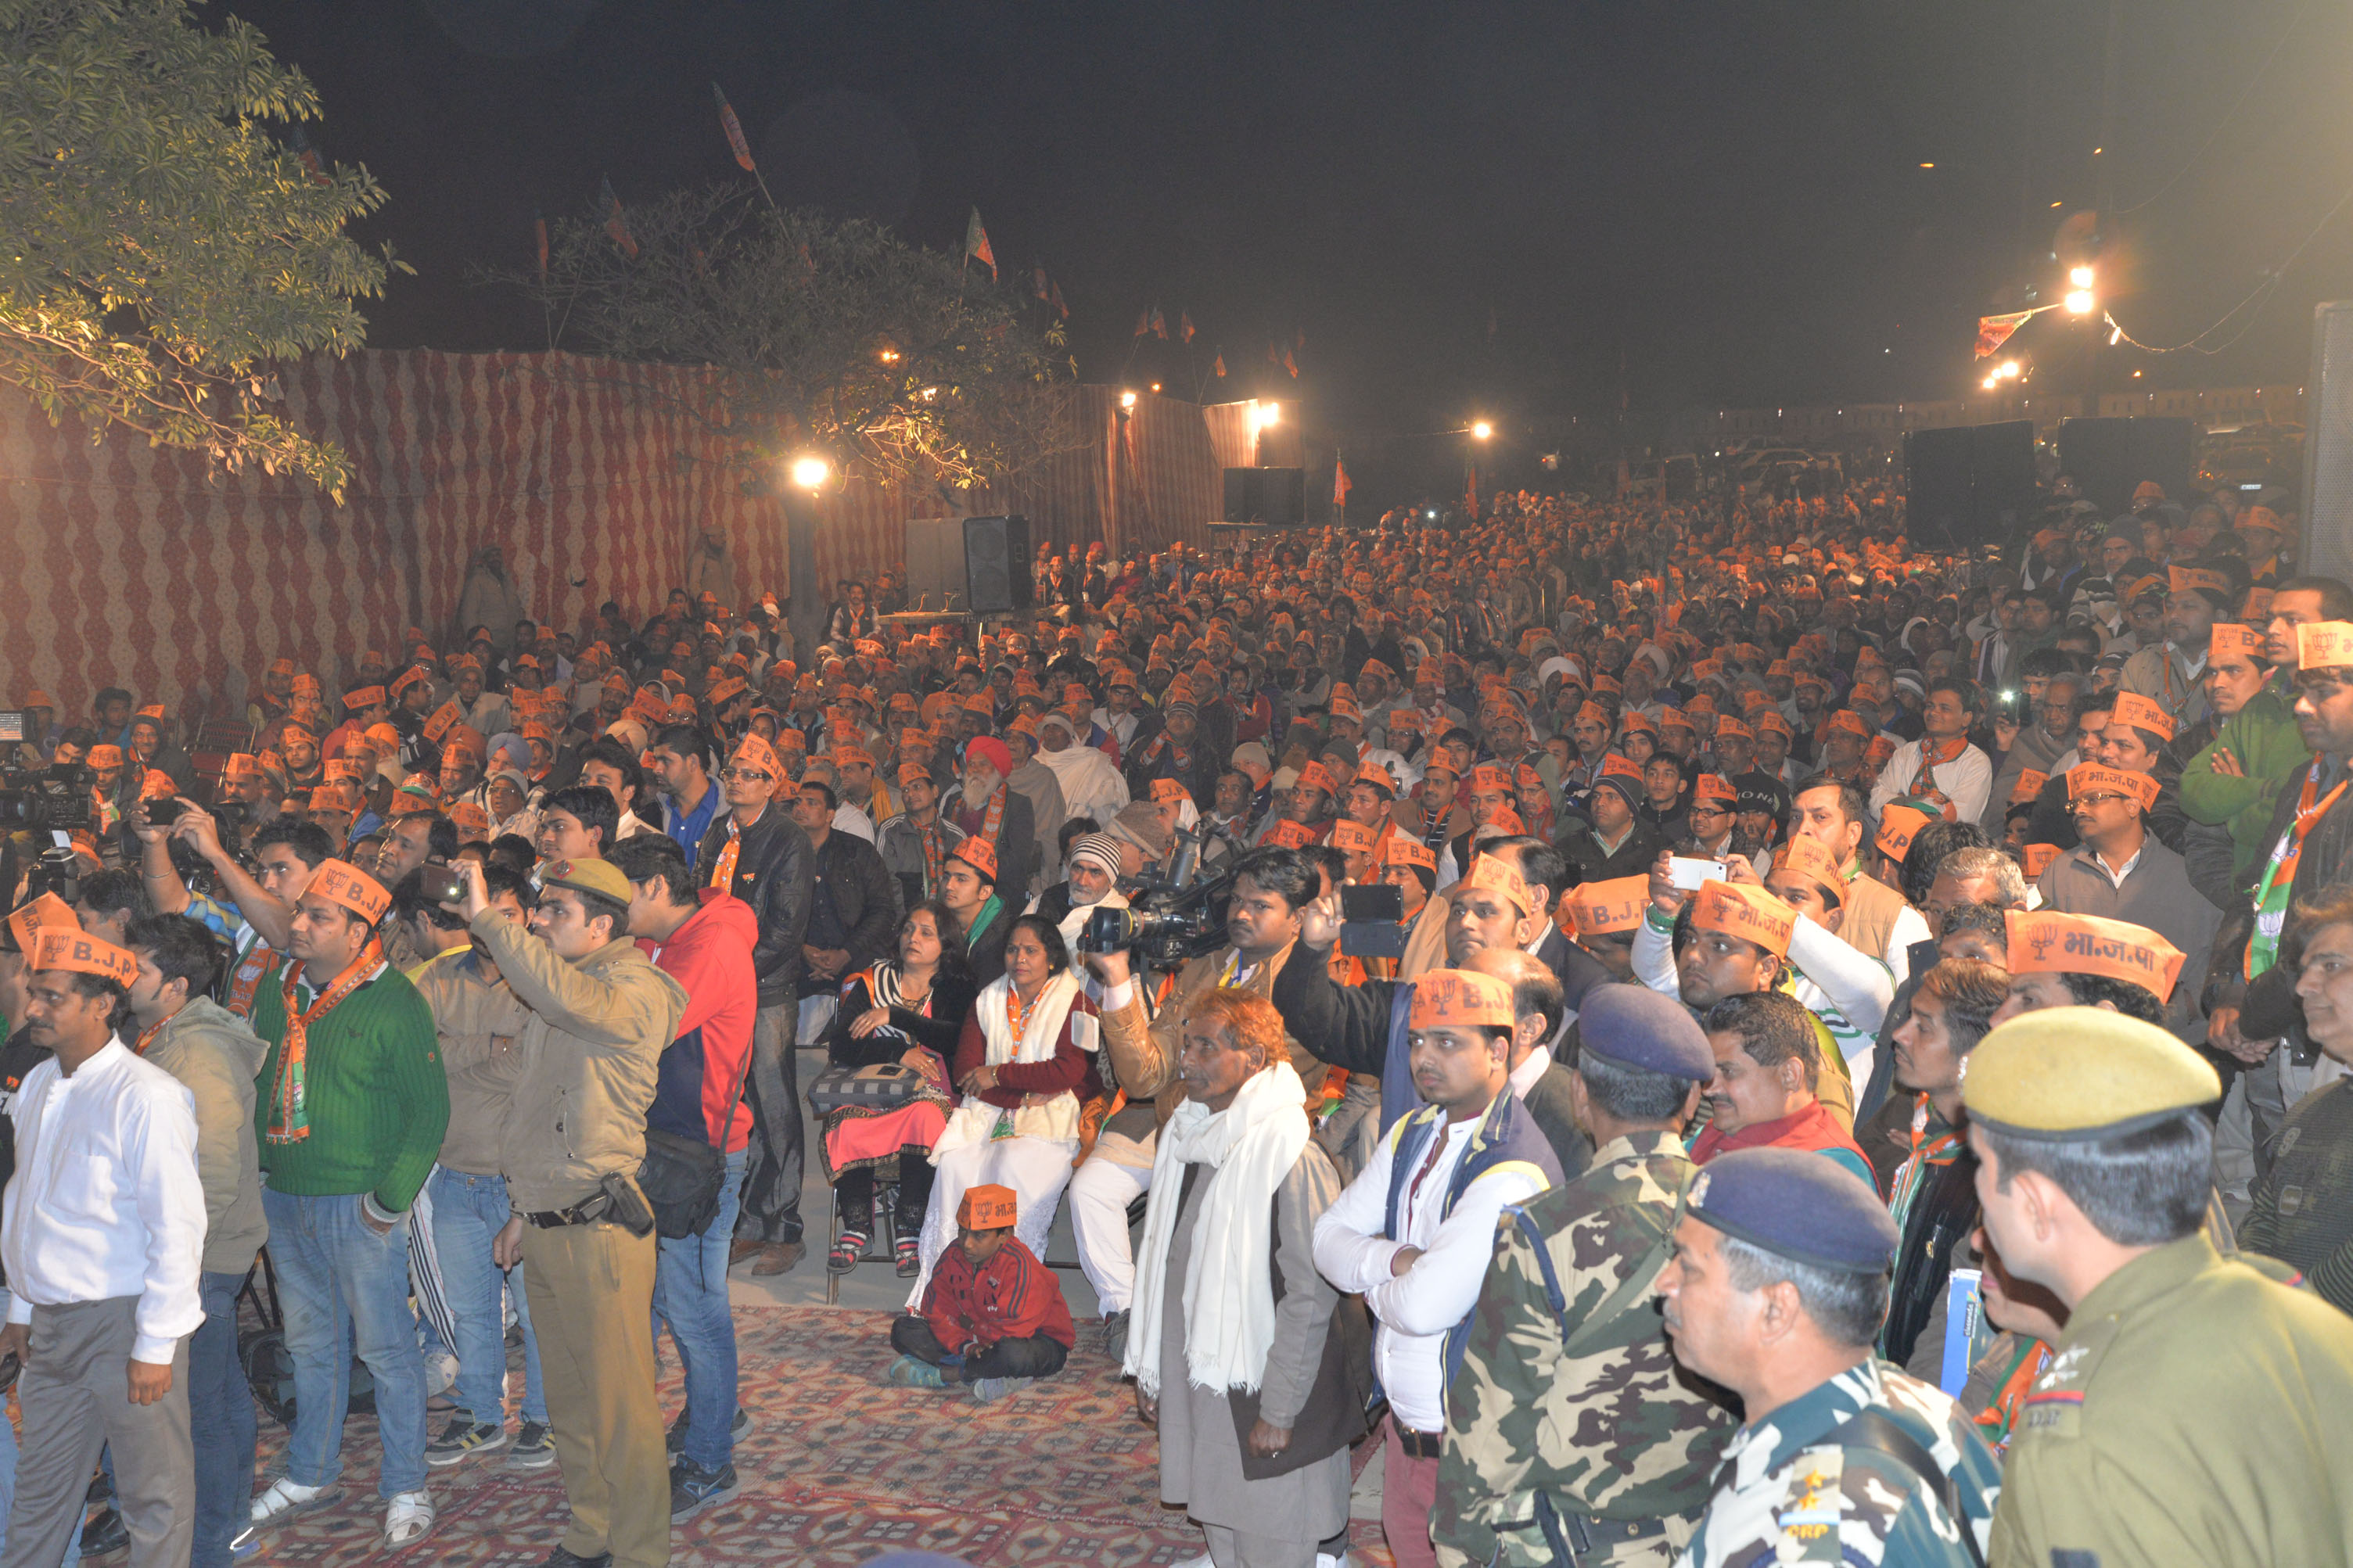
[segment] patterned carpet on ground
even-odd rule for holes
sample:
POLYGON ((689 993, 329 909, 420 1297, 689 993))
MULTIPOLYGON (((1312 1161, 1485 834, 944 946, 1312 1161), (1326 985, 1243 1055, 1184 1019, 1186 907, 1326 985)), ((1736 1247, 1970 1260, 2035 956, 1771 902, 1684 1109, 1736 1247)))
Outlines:
MULTIPOLYGON (((1118 1568, 1174 1564, 1203 1551, 1199 1529, 1157 1501, 1156 1443, 1134 1413, 1132 1389, 1098 1347, 1099 1323, 1080 1323, 1080 1345, 1062 1373, 991 1405, 976 1405, 967 1393, 899 1389, 883 1384, 890 1313, 832 1309, 737 1306, 741 1388, 754 1427, 734 1449, 742 1490, 673 1530, 674 1564, 792 1563, 849 1568, 889 1550, 915 1548, 955 1555, 979 1565, 1087 1564, 1118 1568)), ((566 1515, 561 1479, 555 1470, 516 1471, 497 1454, 432 1474, 440 1522, 427 1540, 395 1554, 380 1551, 375 1419, 360 1414, 345 1428, 343 1491, 337 1503, 268 1532, 260 1562, 324 1568, 390 1560, 475 1568, 533 1568, 561 1539, 566 1515)), ((1377 1523, 1356 1523, 1355 1563, 1388 1565, 1377 1523)), ((660 1393, 667 1419, 684 1397, 675 1356, 665 1355, 660 1393)), ((270 1475, 287 1434, 263 1415, 261 1475, 270 1475)), ((514 1352, 511 1389, 521 1390, 521 1352, 514 1352)))

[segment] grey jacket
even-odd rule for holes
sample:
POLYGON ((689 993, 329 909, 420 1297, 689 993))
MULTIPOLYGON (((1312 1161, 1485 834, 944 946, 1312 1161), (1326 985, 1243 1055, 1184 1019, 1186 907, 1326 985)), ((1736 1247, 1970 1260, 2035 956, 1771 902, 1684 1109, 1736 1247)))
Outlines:
POLYGON ((143 1055, 189 1089, 194 1099, 199 1180, 204 1192, 207 1223, 201 1266, 205 1272, 245 1275, 269 1237, 263 1208, 254 1117, 256 1079, 269 1047, 242 1020, 207 997, 197 997, 166 1021, 143 1055))

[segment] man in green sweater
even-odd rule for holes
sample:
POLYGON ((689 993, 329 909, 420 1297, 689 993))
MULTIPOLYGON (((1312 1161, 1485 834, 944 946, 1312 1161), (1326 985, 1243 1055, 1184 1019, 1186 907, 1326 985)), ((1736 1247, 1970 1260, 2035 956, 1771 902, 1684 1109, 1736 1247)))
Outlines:
POLYGON ((322 862, 293 904, 287 965, 256 996, 252 1026, 270 1048, 256 1083, 265 1209, 296 1386, 297 1411, 284 1472, 252 1504, 253 1523, 271 1525, 332 1500, 340 1472, 340 1443, 350 1391, 346 1323, 372 1375, 383 1446, 378 1492, 388 1501, 383 1544, 396 1549, 422 1540, 436 1518, 427 1488, 425 1380, 415 1318, 408 1305, 408 1209, 433 1165, 445 1132, 449 1103, 432 1013, 408 981, 386 964, 375 930, 391 900, 377 881, 341 859, 322 862))
MULTIPOLYGON (((2266 638, 2257 628, 2235 623, 2218 623, 2211 632, 2209 695, 2221 724, 2211 742, 2184 764, 2179 789, 2182 809, 2192 820, 2230 830, 2233 846, 2232 885, 2247 887, 2268 848, 2267 833, 2278 788, 2309 758, 2290 710, 2295 695, 2276 690, 2265 660, 2266 638)), ((2295 668, 2292 657, 2285 672, 2292 679, 2295 668)))

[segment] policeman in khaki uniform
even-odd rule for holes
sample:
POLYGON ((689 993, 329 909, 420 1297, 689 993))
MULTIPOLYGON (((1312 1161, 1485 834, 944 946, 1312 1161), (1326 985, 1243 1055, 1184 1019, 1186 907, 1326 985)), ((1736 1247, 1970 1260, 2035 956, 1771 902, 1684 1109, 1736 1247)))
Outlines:
POLYGON ((1989 1554, 1995 1568, 2123 1568, 2144 1563, 2346 1565, 2353 1526, 2353 1319, 2216 1249, 2202 1229, 2211 1179, 2211 1133, 2203 1110, 2222 1093, 2213 1068, 2167 1031, 2110 1011, 2067 1006, 2028 1013, 1989 1032, 1973 1054, 1964 1089, 1986 1229, 2010 1273, 2048 1287, 2070 1310, 2049 1366, 2023 1399, 1989 1554))
POLYGON ((1715 1063, 1700 1026, 1676 1000, 1632 984, 1596 987, 1580 1016, 1581 1051, 1570 1090, 1577 1121, 1599 1143, 1590 1166, 1570 1184, 1505 1208, 1461 1367, 1451 1380, 1434 1516, 1438 1561, 1443 1565, 1665 1565, 1689 1537, 1733 1417, 1673 1363, 1653 1300, 1682 1193, 1694 1171, 1680 1137, 1715 1063))
POLYGON ((1757 1564, 1817 1562, 1910 1568, 1975 1568, 1989 1527, 2001 1480, 1996 1458, 1951 1397, 1875 1357, 1873 1345, 1885 1313, 1898 1230, 1873 1189, 1851 1172, 1811 1151, 1763 1147, 1720 1155, 1691 1178, 1661 1287, 1666 1327, 1679 1363, 1741 1396, 1746 1421, 1728 1442, 1703 1518, 1677 1568, 1757 1568, 1757 1564))

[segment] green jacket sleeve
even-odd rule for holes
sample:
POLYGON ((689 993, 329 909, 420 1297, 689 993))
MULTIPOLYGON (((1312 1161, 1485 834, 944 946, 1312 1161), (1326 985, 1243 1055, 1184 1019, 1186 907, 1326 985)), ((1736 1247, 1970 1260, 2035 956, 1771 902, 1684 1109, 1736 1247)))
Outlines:
POLYGON ((448 1116, 448 1085, 438 1050, 438 1037, 430 1008, 403 979, 405 994, 377 1043, 385 1054, 385 1076, 396 1106, 398 1132, 383 1176, 373 1194, 377 1205, 390 1214, 406 1212, 435 1164, 446 1133, 448 1116))

